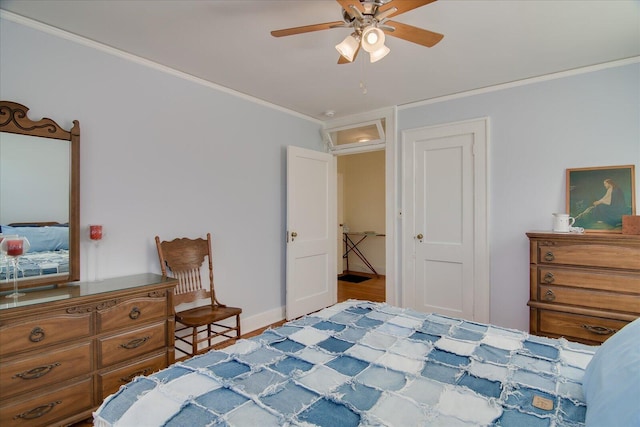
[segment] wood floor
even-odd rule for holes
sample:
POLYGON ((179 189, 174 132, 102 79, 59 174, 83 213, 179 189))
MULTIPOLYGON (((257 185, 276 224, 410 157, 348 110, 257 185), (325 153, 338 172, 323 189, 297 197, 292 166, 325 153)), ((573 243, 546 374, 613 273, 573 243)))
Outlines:
MULTIPOLYGON (((369 277, 369 279, 359 283, 354 283, 338 280, 338 290, 337 301, 342 302, 351 299, 359 299, 377 302, 385 302, 385 287, 386 283, 385 276, 378 276, 371 274, 356 272, 345 272, 345 274, 349 273, 361 276, 369 277)), ((261 334, 265 329, 281 326, 286 320, 282 320, 273 324, 242 335, 241 338, 249 338, 261 334)), ((92 419, 89 419, 75 424, 71 427, 86 427, 93 426, 92 419)), ((234 342, 225 342, 216 348, 222 348, 234 342)))
POLYGON ((371 279, 358 283, 353 283, 340 280, 340 275, 338 278, 338 293, 337 300, 340 302, 350 299, 356 299, 367 300, 377 302, 384 302, 386 298, 385 295, 385 288, 386 280, 385 276, 358 272, 349 272, 345 271, 344 275, 350 273, 359 276, 369 277, 371 279))

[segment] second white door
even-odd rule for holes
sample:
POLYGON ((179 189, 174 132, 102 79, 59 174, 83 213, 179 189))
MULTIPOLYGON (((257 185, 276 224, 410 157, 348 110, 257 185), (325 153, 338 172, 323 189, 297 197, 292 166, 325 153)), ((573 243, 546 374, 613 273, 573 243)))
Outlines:
POLYGON ((489 305, 488 270, 486 244, 486 119, 443 126, 424 128, 403 132, 404 171, 403 192, 405 202, 403 228, 404 247, 403 292, 404 306, 425 312, 434 312, 471 320, 488 321, 489 305))

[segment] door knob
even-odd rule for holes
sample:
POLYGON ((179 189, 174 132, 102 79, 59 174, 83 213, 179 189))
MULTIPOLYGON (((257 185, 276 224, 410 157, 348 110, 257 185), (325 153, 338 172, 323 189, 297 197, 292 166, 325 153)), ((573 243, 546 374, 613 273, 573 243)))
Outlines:
POLYGON ((421 234, 419 234, 415 237, 420 240, 421 242, 424 236, 422 235, 424 234, 419 233, 421 234))
POLYGON ((295 231, 291 233, 291 236, 295 238, 296 236, 297 238, 297 231, 296 233, 295 231))

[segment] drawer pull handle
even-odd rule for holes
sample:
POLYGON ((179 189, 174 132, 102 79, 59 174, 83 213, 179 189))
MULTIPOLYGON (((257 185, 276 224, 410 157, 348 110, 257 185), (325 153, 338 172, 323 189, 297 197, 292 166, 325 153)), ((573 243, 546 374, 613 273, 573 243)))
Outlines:
POLYGON ((40 327, 35 327, 31 332, 29 338, 30 342, 36 343, 41 341, 45 339, 45 334, 44 330, 40 327))
POLYGON ((557 298, 556 297, 554 293, 551 289, 548 289, 545 294, 545 297, 544 297, 546 301, 553 301, 557 298))
POLYGON ((123 383, 128 383, 136 377, 139 376, 144 375, 148 375, 153 370, 150 368, 144 368, 146 369, 139 370, 125 377, 121 377, 120 380, 123 383))
POLYGON ((56 401, 48 404, 39 406, 28 411, 26 411, 13 417, 14 420, 18 419, 22 419, 29 420, 38 418, 47 414, 57 405, 62 403, 62 401, 56 401))
POLYGON ((544 259, 549 262, 553 261, 555 258, 553 252, 549 251, 547 251, 544 256, 544 259))
POLYGON ((129 342, 125 344, 121 344, 120 347, 127 349, 134 349, 139 347, 149 340, 151 337, 149 336, 145 336, 147 337, 133 339, 129 342))
POLYGON ((610 335, 616 332, 618 331, 616 329, 608 328, 600 326, 594 326, 583 324, 582 327, 588 331, 598 335, 610 335))
POLYGON ((12 379, 19 378, 27 380, 32 379, 36 379, 41 377, 49 373, 54 368, 61 365, 61 363, 57 362, 55 363, 38 367, 32 369, 21 373, 19 373, 13 376, 12 379))
POLYGON ((545 283, 549 284, 554 282, 555 278, 552 272, 547 272, 544 277, 544 279, 543 279, 545 283))
POLYGON ((129 314, 130 319, 135 320, 139 318, 141 314, 141 312, 139 308, 137 307, 133 307, 129 314))

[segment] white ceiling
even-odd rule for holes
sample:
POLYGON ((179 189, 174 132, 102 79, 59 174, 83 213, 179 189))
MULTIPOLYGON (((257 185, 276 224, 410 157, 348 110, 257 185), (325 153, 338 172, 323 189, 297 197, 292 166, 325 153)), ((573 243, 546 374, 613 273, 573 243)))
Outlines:
POLYGON ((118 0, 0 0, 0 8, 50 25, 302 114, 325 121, 324 111, 333 110, 337 117, 444 96, 568 70, 640 56, 640 0, 442 0, 394 17, 398 21, 445 34, 444 40, 431 49, 392 37, 386 37, 392 53, 373 65, 362 52, 353 64, 337 65, 338 55, 334 46, 351 32, 341 28, 277 38, 270 36, 270 30, 341 20, 341 7, 334 0, 231 0, 118 0), (367 94, 363 93, 360 82, 366 84, 367 94))

